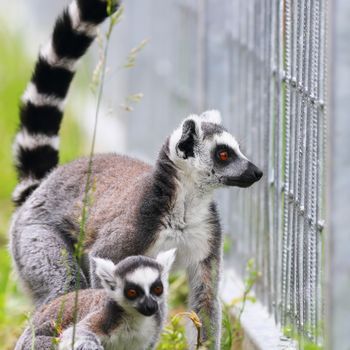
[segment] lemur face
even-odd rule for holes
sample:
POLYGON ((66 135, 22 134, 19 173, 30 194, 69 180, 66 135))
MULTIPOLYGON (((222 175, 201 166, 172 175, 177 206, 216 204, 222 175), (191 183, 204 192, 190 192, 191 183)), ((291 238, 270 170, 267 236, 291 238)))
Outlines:
POLYGON ((144 316, 150 316, 158 312, 159 304, 164 299, 164 287, 161 276, 161 271, 155 267, 146 267, 142 268, 139 268, 133 272, 126 274, 123 291, 124 296, 123 305, 127 304, 135 309, 144 316))
POLYGON ((200 184, 215 187, 229 186, 248 187, 260 179, 263 175, 262 171, 247 159, 242 153, 236 140, 221 124, 221 117, 219 111, 208 111, 199 116, 192 115, 185 119, 177 130, 174 131, 169 140, 169 151, 171 160, 182 170, 200 184))
POLYGON ((132 256, 125 259, 116 265, 112 262, 104 259, 94 258, 96 265, 96 272, 108 294, 112 298, 122 307, 128 312, 134 314, 135 312, 145 316, 151 316, 155 314, 166 301, 166 297, 168 284, 168 274, 175 257, 175 249, 173 249, 159 254, 155 260, 144 256, 132 256))

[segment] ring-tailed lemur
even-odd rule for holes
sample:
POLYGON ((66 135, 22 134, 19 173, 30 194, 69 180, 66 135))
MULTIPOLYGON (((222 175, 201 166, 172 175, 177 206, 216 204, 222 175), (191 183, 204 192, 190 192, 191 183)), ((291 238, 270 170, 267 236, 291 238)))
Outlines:
POLYGON ((21 126, 15 141, 16 160, 20 181, 14 193, 14 199, 18 206, 11 227, 11 251, 20 279, 31 294, 36 304, 41 305, 63 293, 74 289, 76 276, 80 273, 81 287, 98 287, 93 263, 88 256, 96 256, 110 259, 115 263, 128 256, 141 254, 153 257, 160 251, 177 247, 176 265, 185 268, 188 272, 190 287, 189 306, 204 319, 203 339, 213 338, 217 349, 220 343, 220 305, 218 299, 218 287, 222 254, 222 235, 217 210, 213 197, 214 189, 231 186, 247 187, 262 178, 262 172, 243 155, 236 140, 221 124, 220 114, 216 111, 208 111, 199 116, 190 114, 164 143, 154 167, 130 158, 113 154, 98 155, 93 158, 92 174, 94 186, 93 197, 86 226, 86 235, 84 243, 85 258, 83 264, 77 269, 73 255, 74 246, 77 241, 89 159, 83 158, 53 170, 57 164, 57 138, 65 95, 72 77, 76 59, 81 56, 93 38, 96 24, 104 18, 106 13, 97 9, 106 4, 97 0, 75 0, 57 22, 50 44, 42 50, 31 82, 23 98, 21 113, 21 126), (68 262, 63 262, 61 250, 66 250, 68 262), (99 16, 95 19, 94 5, 99 16))
MULTIPOLYGON (((116 265, 109 260, 96 258, 96 273, 103 285, 103 289, 88 289, 79 292, 78 301, 78 316, 75 335, 74 350, 92 350, 115 349, 122 350, 133 349, 138 350, 155 348, 167 314, 168 273, 175 258, 175 249, 158 254, 156 259, 140 256, 132 256, 123 260, 116 265)), ((15 350, 31 350, 34 341, 34 349, 52 349, 55 337, 59 338, 58 350, 71 350, 74 313, 75 291, 56 299, 38 310, 32 319, 30 327, 27 328, 19 339, 15 350)))

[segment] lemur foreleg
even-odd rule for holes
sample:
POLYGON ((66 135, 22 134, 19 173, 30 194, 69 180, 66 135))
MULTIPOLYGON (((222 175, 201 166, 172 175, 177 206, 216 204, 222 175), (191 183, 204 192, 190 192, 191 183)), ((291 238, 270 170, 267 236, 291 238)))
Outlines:
MULTIPOLYGON (((221 258, 211 255, 196 266, 190 266, 188 269, 190 287, 189 304, 189 308, 198 314, 202 323, 201 336, 201 342, 206 343, 207 342, 210 349, 219 349, 221 333, 221 307, 218 295, 219 274, 221 262, 221 258)), ((197 341, 197 336, 194 332, 194 328, 189 329, 189 340, 190 348, 195 348, 197 341)))

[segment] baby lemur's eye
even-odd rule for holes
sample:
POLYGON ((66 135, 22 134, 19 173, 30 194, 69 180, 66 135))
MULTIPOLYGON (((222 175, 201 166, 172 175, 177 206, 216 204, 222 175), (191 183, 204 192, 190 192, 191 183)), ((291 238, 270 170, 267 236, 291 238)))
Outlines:
POLYGON ((125 293, 127 298, 131 299, 135 299, 138 295, 138 291, 136 289, 130 288, 128 289, 127 289, 125 293))
POLYGON ((152 293, 158 296, 160 296, 163 292, 163 286, 161 285, 157 285, 153 287, 152 288, 152 293))

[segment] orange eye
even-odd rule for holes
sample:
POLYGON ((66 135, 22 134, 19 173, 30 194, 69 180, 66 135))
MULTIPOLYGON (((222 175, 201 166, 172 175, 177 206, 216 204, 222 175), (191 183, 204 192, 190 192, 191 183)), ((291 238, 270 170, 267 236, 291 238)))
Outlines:
POLYGON ((220 151, 219 153, 219 157, 221 161, 227 161, 229 157, 228 152, 226 151, 220 151))
POLYGON ((161 285, 157 285, 159 286, 155 286, 153 289, 153 293, 158 296, 160 296, 163 292, 163 286, 161 285))
POLYGON ((128 289, 126 292, 126 296, 131 299, 135 298, 139 295, 138 294, 136 290, 131 288, 132 289, 128 289))

